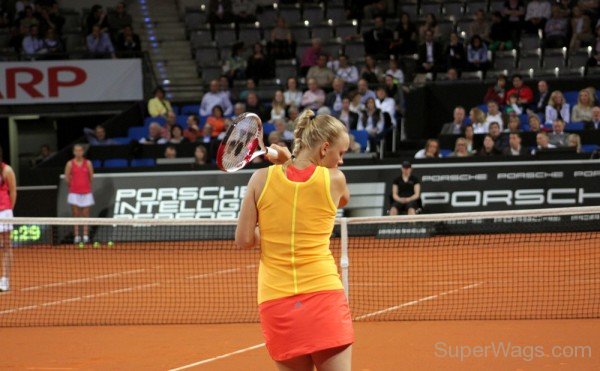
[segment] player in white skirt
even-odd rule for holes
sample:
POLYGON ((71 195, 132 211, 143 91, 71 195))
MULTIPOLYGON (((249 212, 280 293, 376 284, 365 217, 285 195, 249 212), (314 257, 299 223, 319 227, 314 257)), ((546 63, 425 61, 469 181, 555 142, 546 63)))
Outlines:
MULTIPOLYGON (((71 208, 73 217, 89 217, 90 207, 94 205, 94 198, 92 192, 93 167, 90 161, 84 158, 84 147, 80 144, 76 144, 73 148, 74 158, 67 162, 65 169, 65 179, 69 187, 69 191, 67 201, 71 208)), ((83 225, 83 239, 79 233, 79 229, 77 225, 74 226, 74 243, 89 243, 88 225, 83 225)))
MULTIPOLYGON (((0 146, 0 218, 12 218, 14 205, 15 205, 17 196, 15 175, 11 167, 3 162, 2 153, 2 149, 0 146)), ((0 278, 0 292, 9 291, 9 281, 12 258, 11 233, 13 229, 12 224, 8 224, 0 223, 0 248, 2 252, 2 275, 0 278)))

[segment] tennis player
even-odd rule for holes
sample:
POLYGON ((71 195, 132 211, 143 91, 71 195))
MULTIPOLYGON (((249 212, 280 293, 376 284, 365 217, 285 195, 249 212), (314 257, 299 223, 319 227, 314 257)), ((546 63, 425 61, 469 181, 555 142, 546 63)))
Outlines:
MULTIPOLYGON (((11 167, 3 162, 2 149, 0 146, 0 218, 13 218, 13 209, 15 205, 17 196, 15 175, 11 167)), ((13 228, 12 224, 0 224, 0 239, 2 254, 2 276, 0 279, 0 292, 9 291, 9 280, 12 261, 11 232, 13 228)))
POLYGON ((296 120, 293 156, 286 162, 255 171, 249 182, 247 193, 243 201, 236 233, 236 243, 245 249, 260 245, 261 251, 258 279, 258 301, 262 329, 268 351, 280 370, 313 370, 314 365, 321 371, 333 370, 351 370, 351 345, 354 341, 352 322, 346 296, 329 245, 337 208, 345 206, 350 198, 344 175, 338 168, 349 145, 349 138, 343 123, 329 115, 316 115, 310 110, 305 110, 296 120))
MULTIPOLYGON (((94 203, 94 198, 92 192, 92 187, 93 167, 90 161, 84 158, 84 147, 80 144, 76 144, 73 148, 73 152, 74 158, 67 162, 65 169, 65 177, 69 190, 67 201, 71 207, 72 217, 89 217, 90 208, 94 203)), ((88 226, 86 225, 83 226, 83 239, 79 233, 79 226, 74 225, 74 243, 89 243, 88 226)))

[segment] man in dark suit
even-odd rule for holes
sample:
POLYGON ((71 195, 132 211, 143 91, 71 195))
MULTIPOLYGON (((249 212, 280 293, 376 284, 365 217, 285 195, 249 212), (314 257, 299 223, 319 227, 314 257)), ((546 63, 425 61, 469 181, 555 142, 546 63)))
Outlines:
POLYGON ((453 117, 453 121, 443 125, 440 135, 459 135, 463 133, 463 128, 465 116, 465 109, 461 106, 457 106, 454 110, 453 117))
POLYGON ((418 47, 418 55, 417 72, 422 73, 435 73, 443 70, 443 66, 442 65, 443 61, 441 44, 434 40, 434 35, 432 30, 427 30, 425 33, 425 42, 418 47))
POLYGON ((389 58, 390 45, 393 39, 393 32, 385 27, 384 19, 380 16, 374 16, 374 28, 364 33, 363 35, 365 51, 366 55, 371 55, 377 59, 385 59, 389 58))
POLYGON ((503 150, 502 154, 506 156, 524 156, 529 154, 527 149, 521 145, 521 136, 517 133, 509 133, 509 146, 503 150))
POLYGON ((342 103, 343 97, 345 90, 345 84, 343 79, 339 78, 335 78, 332 83, 332 91, 326 95, 325 102, 325 106, 329 107, 334 114, 334 115, 340 112, 342 108, 342 103))
POLYGON ((600 130, 600 107, 596 106, 592 108, 592 121, 585 122, 585 130, 600 130))
POLYGON ((545 80, 540 80, 537 86, 538 88, 534 96, 533 102, 531 103, 530 108, 534 113, 540 113, 544 114, 547 105, 550 97, 550 93, 548 85, 545 80))

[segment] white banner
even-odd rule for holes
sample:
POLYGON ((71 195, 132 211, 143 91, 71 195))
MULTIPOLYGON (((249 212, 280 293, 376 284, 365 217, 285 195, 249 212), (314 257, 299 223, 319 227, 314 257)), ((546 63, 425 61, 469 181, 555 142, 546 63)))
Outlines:
POLYGON ((131 101, 143 99, 142 67, 140 59, 131 59, 115 60, 104 59, 100 60, 75 60, 53 61, 19 62, 6 62, 0 63, 0 105, 14 105, 56 103, 89 102, 131 101))

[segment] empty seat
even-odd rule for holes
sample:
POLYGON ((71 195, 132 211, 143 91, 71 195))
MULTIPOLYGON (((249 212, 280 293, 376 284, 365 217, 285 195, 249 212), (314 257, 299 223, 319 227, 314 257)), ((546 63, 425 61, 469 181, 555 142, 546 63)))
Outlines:
POLYGON ((446 20, 438 22, 438 25, 440 32, 441 35, 448 35, 454 31, 455 26, 454 22, 446 20))
POLYGON ((302 20, 301 14, 301 10, 299 4, 292 5, 279 5, 279 15, 287 21, 288 25, 298 23, 302 20))
POLYGON ((452 16, 456 18, 457 19, 461 17, 462 17, 463 13, 464 5, 462 1, 448 1, 450 2, 445 2, 443 3, 442 12, 445 16, 452 16))
POLYGON ((494 56, 494 65, 495 69, 500 70, 513 70, 516 66, 516 51, 513 51, 507 52, 496 52, 494 56))
POLYGON ((364 59, 365 54, 365 50, 363 42, 359 41, 357 41, 347 42, 344 48, 344 52, 348 57, 351 60, 356 61, 364 59))
MULTIPOLYGON (((254 44, 261 41, 263 37, 261 31, 260 25, 256 25, 241 25, 239 33, 239 41, 243 41, 246 46, 254 44)), ((265 35, 265 38, 270 37, 270 33, 269 35, 265 35)))
POLYGON ((562 93, 564 97, 566 102, 572 107, 576 104, 577 104, 578 94, 579 96, 579 91, 567 91, 562 93))
POLYGON ((313 38, 319 38, 324 41, 328 41, 334 38, 335 36, 335 30, 333 26, 329 24, 325 23, 322 23, 322 24, 311 26, 311 34, 313 38))
POLYGON ((115 137, 109 139, 113 140, 116 144, 121 145, 126 145, 130 143, 131 142, 131 138, 127 137, 115 137))
POLYGON ((176 124, 181 125, 183 129, 187 128, 187 119, 188 115, 178 115, 176 118, 176 124))
POLYGON ((267 7, 269 8, 262 8, 261 12, 257 13, 257 20, 263 25, 275 25, 278 14, 276 10, 272 7, 267 7))
POLYGON ((565 131, 569 132, 574 131, 583 131, 584 129, 584 123, 582 122, 571 122, 565 125, 565 131))
POLYGON ((413 22, 418 16, 418 5, 416 4, 403 4, 399 6, 399 12, 400 14, 404 13, 408 14, 413 22))
POLYGON ((277 79, 278 79, 284 84, 286 83, 288 78, 292 77, 296 77, 298 73, 297 70, 296 65, 293 65, 289 64, 287 65, 277 65, 276 68, 275 75, 277 79))
POLYGON ((214 41, 216 41, 220 46, 225 45, 230 45, 234 44, 237 40, 237 34, 235 28, 235 23, 224 25, 215 25, 214 37, 214 41))
POLYGON ((265 135, 269 135, 271 132, 275 131, 276 128, 274 124, 269 123, 265 123, 263 126, 263 132, 265 135))
POLYGON ((303 24, 300 24, 289 27, 292 34, 294 39, 298 41, 303 41, 310 40, 310 27, 306 26, 303 24))
POLYGON ((322 45, 322 49, 324 53, 331 56, 338 57, 342 52, 342 44, 334 41, 329 42, 322 45))
POLYGON ((206 18, 205 13, 195 12, 187 12, 184 19, 185 25, 187 30, 195 30, 201 28, 206 22, 206 18))
POLYGON ((520 45, 520 49, 523 50, 530 50, 537 49, 541 46, 541 41, 538 35, 536 34, 524 34, 521 36, 520 45))
POLYGON ((133 159, 131 162, 131 166, 134 167, 150 167, 155 166, 155 159, 151 158, 139 158, 137 159, 133 159))
POLYGON ((221 76, 222 72, 222 67, 219 65, 205 65, 207 66, 202 66, 200 69, 202 75, 202 79, 206 82, 208 82, 212 80, 217 79, 221 76))
POLYGON ((146 127, 141 126, 138 126, 134 127, 130 127, 128 130, 128 137, 133 140, 139 140, 147 135, 148 131, 146 127))
POLYGON ((467 1, 465 5, 464 12, 465 15, 470 16, 474 15, 480 9, 484 11, 484 13, 487 13, 487 1, 467 1))
POLYGON ((322 4, 305 4, 304 7, 302 17, 304 20, 308 20, 312 24, 320 23, 324 18, 324 10, 322 4))
POLYGON ((100 160, 91 160, 93 168, 100 168, 102 165, 102 161, 100 160))
POLYGON ((215 47, 203 47, 196 50, 195 57, 196 61, 201 65, 208 65, 215 64, 219 63, 220 59, 219 53, 219 49, 215 47))
POLYGON ((560 49, 546 49, 544 52, 542 63, 543 68, 548 69, 561 68, 565 66, 566 50, 560 49))
POLYGON ((330 19, 336 24, 342 23, 346 21, 346 12, 344 8, 342 7, 332 6, 328 6, 327 10, 326 11, 325 19, 330 19))
POLYGON ((361 152, 367 151, 366 150, 368 143, 368 131, 364 130, 351 130, 350 132, 354 137, 355 142, 360 144, 361 146, 361 152))
POLYGON ((519 58, 518 67, 520 69, 526 70, 527 69, 536 69, 540 67, 541 50, 539 49, 533 51, 528 51, 522 52, 519 58))
POLYGON ((572 67, 574 68, 586 66, 587 63, 590 56, 587 50, 579 50, 569 55, 567 63, 568 67, 572 67))
POLYGON ((581 149, 582 152, 587 153, 591 153, 599 149, 600 148, 598 145, 594 144, 582 144, 581 149))
POLYGON ((195 31, 190 34, 190 41, 193 49, 198 49, 202 47, 213 46, 215 45, 212 40, 212 36, 210 30, 206 29, 195 31))
POLYGON ((351 36, 355 36, 359 34, 358 30, 357 23, 356 21, 351 21, 341 24, 337 24, 335 28, 336 28, 336 36, 341 38, 344 39, 347 37, 351 36))
POLYGON ((200 106, 199 104, 195 104, 193 105, 186 105, 181 108, 181 114, 184 115, 197 115, 199 114, 200 106))
POLYGON ((421 3, 421 5, 419 11, 420 16, 424 16, 431 13, 435 15, 436 17, 440 15, 441 11, 441 5, 439 2, 435 1, 425 1, 421 3))
POLYGON ((166 120, 166 118, 161 116, 156 116, 158 117, 146 117, 144 121, 144 128, 146 128, 147 129, 152 122, 155 122, 161 125, 161 126, 165 124, 166 120))
POLYGON ((116 158, 112 159, 108 159, 104 160, 103 165, 103 167, 108 168, 128 167, 128 163, 127 159, 121 158, 116 158))

